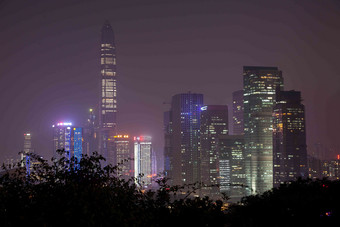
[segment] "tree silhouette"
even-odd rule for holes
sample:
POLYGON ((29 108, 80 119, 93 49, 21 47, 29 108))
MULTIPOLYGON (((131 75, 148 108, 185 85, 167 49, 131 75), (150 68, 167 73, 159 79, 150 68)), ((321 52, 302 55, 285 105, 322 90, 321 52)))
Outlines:
POLYGON ((278 188, 274 188, 262 194, 254 195, 243 198, 240 204, 231 206, 228 212, 228 220, 231 226, 245 226, 249 227, 258 226, 306 226, 339 226, 340 196, 340 181, 330 181, 326 179, 319 180, 303 179, 299 179, 296 181, 283 184, 278 188))
MULTIPOLYGON (((225 216, 221 209, 222 201, 214 202, 207 197, 203 198, 188 197, 180 199, 175 199, 175 195, 188 189, 183 186, 169 186, 165 178, 158 179, 159 189, 154 191, 150 190, 145 191, 135 183, 136 178, 122 179, 118 174, 119 166, 101 166, 104 158, 96 152, 90 156, 84 155, 79 161, 75 158, 68 159, 64 157, 58 159, 53 159, 49 162, 33 154, 29 154, 32 160, 30 174, 27 173, 25 168, 19 168, 13 173, 6 171, 0 178, 0 214, 1 226, 17 226, 22 225, 51 226, 162 226, 186 225, 205 226, 222 226, 225 221, 225 216)), ((63 149, 58 153, 63 154, 63 149)))

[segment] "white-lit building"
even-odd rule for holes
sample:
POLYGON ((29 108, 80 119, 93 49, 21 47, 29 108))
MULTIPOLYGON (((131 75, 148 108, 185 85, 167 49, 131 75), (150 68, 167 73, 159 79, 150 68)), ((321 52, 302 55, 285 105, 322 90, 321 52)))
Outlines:
POLYGON ((143 184, 143 186, 147 186, 147 185, 151 184, 153 175, 152 174, 152 144, 151 139, 153 139, 149 136, 137 136, 139 137, 134 137, 134 170, 135 172, 134 176, 138 179, 137 182, 143 184))

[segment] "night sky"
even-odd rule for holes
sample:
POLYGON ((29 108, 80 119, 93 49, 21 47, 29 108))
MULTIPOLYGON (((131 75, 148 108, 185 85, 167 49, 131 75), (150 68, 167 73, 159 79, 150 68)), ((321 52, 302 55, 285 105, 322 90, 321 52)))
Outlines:
POLYGON ((340 1, 327 1, 309 0, 289 1, 173 0, 76 1, 68 0, 48 1, 44 0, 0 1, 0 129, 1 161, 8 156, 15 156, 23 147, 23 134, 30 131, 33 135, 33 146, 36 152, 48 158, 53 154, 52 125, 58 121, 71 121, 80 127, 85 121, 90 107, 97 107, 100 86, 100 61, 99 57, 100 31, 105 19, 109 20, 114 30, 117 50, 118 83, 118 124, 119 131, 137 135, 153 135, 155 149, 160 155, 163 151, 163 112, 168 109, 172 95, 190 91, 204 94, 205 104, 228 104, 231 116, 231 93, 243 87, 242 69, 243 65, 266 66, 276 66, 283 71, 285 90, 301 90, 306 108, 307 140, 309 153, 315 143, 319 142, 332 149, 328 157, 340 153, 339 131, 340 89, 339 61, 340 57, 340 1))

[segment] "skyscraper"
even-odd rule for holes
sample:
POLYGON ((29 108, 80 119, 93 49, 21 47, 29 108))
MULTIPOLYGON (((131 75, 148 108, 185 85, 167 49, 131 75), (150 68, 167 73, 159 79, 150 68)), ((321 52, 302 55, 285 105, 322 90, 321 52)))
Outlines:
POLYGON ((244 114, 243 95, 243 90, 239 90, 232 93, 233 103, 233 134, 236 135, 243 135, 244 133, 244 114))
POLYGON ((276 187, 285 182, 294 181, 299 177, 308 178, 306 142, 305 121, 305 115, 304 106, 301 102, 301 93, 297 91, 277 91, 276 96, 276 103, 273 110, 273 147, 274 181, 274 186, 276 187))
POLYGON ((68 159, 69 158, 71 157, 71 131, 72 123, 70 122, 60 122, 53 125, 52 124, 53 132, 53 157, 57 158, 61 158, 57 152, 55 152, 59 149, 64 149, 67 154, 66 153, 68 159))
POLYGON ((78 160, 80 160, 82 158, 83 150, 83 128, 79 127, 72 127, 71 132, 71 155, 77 159, 78 160))
POLYGON ((96 129, 96 125, 97 121, 94 109, 90 108, 92 109, 89 109, 89 113, 88 118, 85 124, 83 136, 84 138, 84 149, 83 153, 89 155, 93 153, 94 151, 98 151, 97 149, 98 147, 96 142, 97 142, 96 138, 97 136, 96 129))
POLYGON ((139 178, 139 182, 144 182, 144 186, 147 186, 151 184, 152 180, 152 144, 151 137, 149 136, 140 136, 134 138, 134 169, 135 173, 134 175, 138 180, 139 178), (142 177, 139 176, 142 175, 142 177))
POLYGON ((170 183, 177 185, 188 184, 198 182, 200 181, 200 165, 199 154, 200 132, 200 122, 201 108, 203 105, 203 95, 189 92, 190 93, 178 94, 172 97, 171 108, 169 114, 168 125, 171 126, 168 131, 169 144, 165 146, 169 149, 165 151, 168 157, 165 157, 165 161, 169 161, 170 170, 168 171, 170 179, 170 183))
POLYGON ((101 57, 101 93, 99 115, 99 127, 98 131, 99 137, 99 150, 102 155, 106 158, 108 157, 110 152, 113 152, 113 137, 115 136, 117 128, 117 121, 116 117, 117 111, 117 80, 116 57, 116 49, 114 41, 114 35, 113 30, 109 22, 106 21, 101 31, 101 47, 100 51, 101 57))
POLYGON ((65 157, 69 159, 73 156, 79 160, 80 160, 81 156, 83 153, 83 145, 84 147, 83 138, 83 129, 79 127, 74 127, 71 122, 60 122, 52 126, 53 130, 53 140, 54 146, 53 144, 54 155, 52 155, 56 158, 61 158, 61 156, 55 152, 58 150, 64 149, 66 153, 65 152, 65 157))
POLYGON ((243 66, 244 92, 244 122, 245 144, 245 166, 247 182, 246 183, 249 189, 248 193, 261 193, 272 188, 273 186, 273 141, 272 137, 273 121, 272 114, 275 97, 276 89, 283 90, 283 83, 282 72, 276 67, 243 66))
POLYGON ((172 166, 171 165, 173 162, 171 153, 172 149, 171 146, 172 126, 171 115, 171 111, 166 111, 163 116, 164 130, 164 172, 166 177, 171 179, 172 178, 171 173, 172 166))
POLYGON ((133 160, 134 156, 134 142, 132 137, 128 135, 117 135, 115 136, 114 137, 114 148, 115 154, 114 161, 111 162, 115 164, 115 165, 119 164, 119 175, 126 179, 127 179, 134 176, 133 172, 134 166, 133 160))
POLYGON ((32 137, 31 133, 25 133, 24 136, 24 143, 23 150, 20 154, 21 164, 22 167, 26 165, 24 164, 28 165, 28 169, 29 167, 30 162, 28 154, 32 152, 33 152, 32 145, 32 137))
POLYGON ((203 196, 207 195, 211 197, 218 196, 219 194, 219 188, 211 185, 215 185, 219 184, 219 157, 216 145, 216 141, 219 135, 228 135, 228 105, 208 105, 201 108, 200 139, 200 143, 201 181, 204 185, 202 188, 201 192, 203 196))
POLYGON ((219 174, 220 192, 223 192, 230 196, 232 200, 238 200, 242 198, 245 194, 245 179, 244 156, 244 135, 219 135, 217 141, 217 148, 219 156, 219 174))

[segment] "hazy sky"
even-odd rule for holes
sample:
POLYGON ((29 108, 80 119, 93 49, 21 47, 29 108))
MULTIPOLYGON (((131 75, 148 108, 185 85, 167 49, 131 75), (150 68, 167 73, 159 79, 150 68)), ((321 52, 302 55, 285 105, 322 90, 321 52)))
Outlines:
POLYGON ((296 1, 194 0, 164 0, 84 1, 62 0, 54 1, 42 0, 0 1, 0 143, 1 147, 0 160, 19 152, 23 146, 23 134, 28 131, 33 134, 33 145, 36 151, 48 158, 52 155, 52 124, 58 121, 71 121, 76 125, 82 126, 90 107, 96 107, 98 101, 100 76, 99 53, 100 31, 106 18, 110 21, 115 33, 119 79, 118 96, 119 113, 118 118, 120 131, 134 135, 145 134, 153 136, 156 151, 161 153, 163 148, 163 111, 168 110, 171 97, 176 94, 190 91, 204 94, 205 104, 228 104, 231 108, 231 92, 243 88, 242 69, 243 65, 278 66, 283 72, 286 90, 294 89, 302 92, 306 110, 308 150, 315 142, 320 142, 333 149, 333 153, 340 153, 339 131, 340 93, 339 65, 340 49, 340 1, 320 1, 316 0, 296 1))

